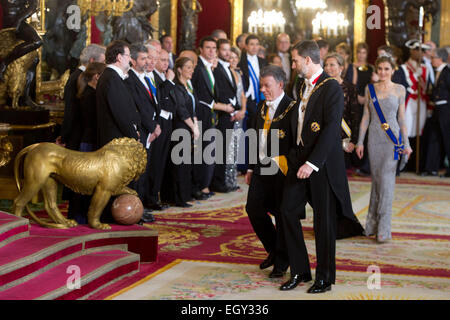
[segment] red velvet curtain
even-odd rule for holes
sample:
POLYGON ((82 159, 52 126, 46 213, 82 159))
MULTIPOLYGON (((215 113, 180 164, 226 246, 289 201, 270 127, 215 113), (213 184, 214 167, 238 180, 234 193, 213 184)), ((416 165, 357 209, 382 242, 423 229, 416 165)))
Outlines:
MULTIPOLYGON (((202 37, 210 35, 213 31, 217 29, 221 29, 225 31, 229 38, 231 27, 231 6, 229 0, 198 0, 202 6, 203 10, 199 15, 196 46, 198 46, 199 41, 202 37)), ((181 36, 182 18, 182 11, 181 2, 182 0, 178 0, 178 29, 177 33, 179 41, 181 36)), ((179 47, 179 42, 178 42, 177 50, 179 47)))

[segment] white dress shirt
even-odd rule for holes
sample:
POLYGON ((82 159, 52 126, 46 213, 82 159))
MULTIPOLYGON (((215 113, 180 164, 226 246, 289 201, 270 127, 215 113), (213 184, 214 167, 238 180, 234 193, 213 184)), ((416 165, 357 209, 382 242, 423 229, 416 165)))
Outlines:
MULTIPOLYGON (((212 70, 212 63, 208 62, 205 58, 200 55, 199 57, 202 61, 206 68, 208 73, 209 73, 210 77, 211 78, 213 87, 214 87, 215 83, 215 79, 212 70)), ((215 102, 214 100, 210 103, 208 103, 204 101, 198 101, 201 103, 207 106, 212 110, 215 102)), ((210 80, 209 78, 208 81, 210 80)))
POLYGON ((112 69, 117 72, 119 76, 120 76, 122 80, 124 80, 128 78, 128 74, 126 74, 121 70, 123 69, 121 69, 115 65, 111 64, 110 64, 108 65, 107 66, 107 67, 112 69))
POLYGON ((278 52, 278 54, 282 61, 283 69, 285 71, 286 75, 286 79, 289 81, 291 73, 291 69, 290 54, 288 53, 278 52))
MULTIPOLYGON (((266 105, 269 109, 269 115, 270 121, 272 121, 279 105, 283 98, 284 98, 285 94, 283 91, 282 94, 274 100, 272 101, 267 101, 266 99, 266 105)), ((260 131, 259 152, 259 158, 261 162, 266 157, 265 152, 266 145, 267 141, 266 141, 268 134, 269 133, 262 130, 260 131)))
MULTIPOLYGON (((247 58, 254 70, 256 75, 256 80, 259 81, 260 73, 259 63, 258 56, 256 55, 252 56, 248 54, 247 53, 247 58)), ((255 90, 253 86, 253 83, 251 79, 251 72, 249 69, 249 87, 247 93, 246 92, 246 97, 250 97, 251 96, 253 100, 256 100, 255 94, 255 90)))
POLYGON ((219 63, 222 65, 226 72, 231 83, 233 83, 233 80, 231 72, 229 68, 230 67, 230 63, 222 60, 220 59, 219 58, 219 63))
POLYGON ((434 85, 435 81, 435 77, 434 70, 432 65, 431 60, 426 57, 423 57, 424 63, 428 71, 430 81, 432 82, 430 83, 434 85))
POLYGON ((87 71, 86 70, 86 66, 82 65, 81 65, 77 68, 79 69, 83 72, 87 71))
MULTIPOLYGON (((306 88, 304 93, 303 94, 303 98, 300 103, 298 112, 299 114, 298 118, 297 139, 297 144, 300 145, 300 142, 303 146, 303 142, 301 136, 303 125, 304 117, 307 105, 311 94, 316 84, 317 83, 311 83, 316 79, 323 73, 323 69, 321 68, 309 79, 305 79, 306 88), (305 108, 302 107, 304 106, 305 108), (304 111, 301 110, 303 109, 304 111)), ((314 165, 308 161, 305 163, 307 164, 317 172, 319 169, 314 165)))

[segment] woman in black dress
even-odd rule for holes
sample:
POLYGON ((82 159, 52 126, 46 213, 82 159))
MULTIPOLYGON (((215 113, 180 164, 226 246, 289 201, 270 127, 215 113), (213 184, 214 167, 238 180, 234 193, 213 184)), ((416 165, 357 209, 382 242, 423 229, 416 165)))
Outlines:
POLYGON ((96 88, 98 80, 107 66, 103 63, 94 62, 89 64, 84 72, 80 76, 78 80, 78 92, 77 96, 80 100, 80 105, 82 124, 82 135, 80 147, 80 151, 87 152, 96 150, 97 130, 96 96, 96 88))
MULTIPOLYGON (((190 139, 189 143, 192 145, 194 140, 198 139, 200 135, 197 120, 195 113, 196 108, 199 102, 192 88, 190 80, 194 71, 194 64, 191 58, 183 57, 177 59, 174 67, 175 75, 175 85, 171 94, 176 102, 176 109, 173 121, 173 133, 179 132, 180 129, 188 132, 190 139)), ((172 187, 174 198, 175 206, 184 207, 190 207, 193 205, 186 203, 192 199, 192 158, 191 153, 188 155, 184 154, 185 150, 181 148, 179 151, 173 152, 173 149, 181 143, 186 143, 182 140, 180 141, 172 141, 171 149, 172 183, 172 187), (174 159, 174 157, 178 157, 182 159, 189 158, 189 161, 180 161, 180 159, 174 159)))
MULTIPOLYGON (((94 62, 89 64, 84 72, 79 76, 77 84, 77 96, 80 100, 81 124, 82 139, 80 144, 79 151, 86 152, 94 151, 96 149, 97 125, 96 100, 96 88, 98 80, 107 66, 103 63, 94 62)), ((68 217, 75 220, 80 224, 87 224, 87 214, 90 203, 91 196, 87 196, 76 193, 69 199, 68 217)))
POLYGON ((361 110, 358 104, 356 86, 342 79, 341 75, 344 68, 344 62, 342 57, 338 53, 333 53, 326 56, 324 60, 324 69, 327 74, 337 79, 343 89, 344 95, 344 109, 342 127, 343 148, 346 153, 346 162, 349 166, 351 158, 350 156, 353 152, 358 141, 359 127, 362 115, 361 110))

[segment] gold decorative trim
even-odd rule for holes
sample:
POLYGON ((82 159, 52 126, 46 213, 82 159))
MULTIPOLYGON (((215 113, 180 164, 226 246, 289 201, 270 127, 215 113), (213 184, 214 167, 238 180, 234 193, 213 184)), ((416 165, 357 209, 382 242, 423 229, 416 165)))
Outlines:
POLYGON ((354 57, 356 57, 356 44, 360 42, 366 42, 366 12, 369 4, 369 0, 355 0, 354 13, 354 50, 354 57))
POLYGON ((450 43, 450 33, 446 32, 448 27, 450 23, 450 0, 441 0, 441 8, 440 29, 440 46, 449 45, 450 43))
POLYGON ((171 24, 170 29, 171 27, 170 35, 173 41, 173 51, 176 52, 177 50, 177 31, 178 23, 177 25, 178 9, 178 0, 171 0, 171 24))
POLYGON ((56 124, 52 122, 49 122, 49 123, 37 125, 10 125, 10 130, 12 131, 17 130, 15 131, 22 130, 35 130, 49 128, 55 126, 56 124))
POLYGON ((230 39, 232 43, 233 44, 234 44, 234 40, 242 33, 243 25, 243 0, 228 0, 230 1, 231 13, 231 22, 230 39))

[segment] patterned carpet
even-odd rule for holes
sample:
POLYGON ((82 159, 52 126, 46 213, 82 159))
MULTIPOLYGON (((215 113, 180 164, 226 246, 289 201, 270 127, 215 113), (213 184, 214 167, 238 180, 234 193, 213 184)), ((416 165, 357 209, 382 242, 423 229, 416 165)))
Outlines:
MULTIPOLYGON (((359 237, 337 241, 337 282, 330 293, 312 296, 305 293, 310 284, 300 286, 294 290, 286 293, 278 290, 279 285, 289 277, 289 273, 282 279, 271 280, 267 276, 270 270, 259 270, 258 265, 266 255, 250 225, 244 209, 247 189, 240 178, 240 190, 230 194, 219 194, 207 201, 196 202, 195 207, 186 209, 172 208, 156 215, 157 221, 146 226, 159 230, 159 257, 156 263, 142 265, 139 273, 98 293, 90 299, 221 299, 259 299, 263 300, 320 299, 450 299, 450 183, 443 179, 425 179, 405 174, 397 183, 393 207, 393 242, 378 245, 373 238, 359 237), (367 271, 370 266, 380 269, 379 277, 367 271), (368 285, 377 283, 380 279, 380 289, 368 290, 368 285)), ((364 226, 370 190, 370 178, 350 178, 350 187, 354 210, 364 226)), ((308 208, 304 229, 306 242, 314 275, 315 261, 315 247, 312 229, 312 210, 308 208)))

